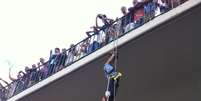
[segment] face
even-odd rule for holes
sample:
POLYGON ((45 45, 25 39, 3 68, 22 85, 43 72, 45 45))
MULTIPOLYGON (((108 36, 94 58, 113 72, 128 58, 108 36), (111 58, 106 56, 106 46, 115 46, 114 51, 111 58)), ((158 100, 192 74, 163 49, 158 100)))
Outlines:
POLYGON ((137 4, 137 0, 133 0, 133 5, 135 6, 137 4))
POLYGON ((127 10, 126 12, 126 7, 122 7, 121 10, 123 14, 126 14, 127 10))
POLYGON ((25 72, 28 72, 29 68, 29 67, 26 66, 25 68, 25 72))
POLYGON ((40 58, 40 62, 43 63, 44 63, 44 59, 42 58, 40 58))
POLYGON ((55 53, 60 53, 60 50, 59 49, 55 49, 55 53))
POLYGON ((23 76, 20 74, 20 71, 17 76, 18 80, 19 79, 23 76))
POLYGON ((36 65, 34 63, 32 66, 32 69, 35 69, 36 67, 36 65))

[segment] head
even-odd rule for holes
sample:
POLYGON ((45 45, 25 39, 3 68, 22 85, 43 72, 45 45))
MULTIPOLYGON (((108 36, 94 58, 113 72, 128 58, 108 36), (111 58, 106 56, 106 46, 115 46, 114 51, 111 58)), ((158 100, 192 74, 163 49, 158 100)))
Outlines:
POLYGON ((40 67, 40 62, 39 63, 38 61, 37 66, 40 67))
POLYGON ((104 14, 98 14, 98 18, 102 19, 106 19, 108 17, 104 14))
POLYGON ((71 43, 70 48, 73 48, 74 46, 74 44, 72 44, 71 43))
POLYGON ((44 58, 40 58, 40 63, 43 64, 45 63, 45 59, 44 58))
POLYGON ((133 0, 133 6, 134 6, 139 2, 137 0, 133 0))
POLYGON ((55 48, 55 54, 59 54, 60 53, 60 49, 59 48, 55 48))
POLYGON ((122 6, 121 9, 122 14, 125 15, 127 14, 127 8, 124 6, 122 6))
POLYGON ((29 70, 29 67, 27 65, 25 68, 25 69, 26 74, 29 70))
POLYGON ((17 78, 19 79, 22 78, 21 72, 22 71, 18 72, 17 78))
POLYGON ((32 68, 32 69, 36 69, 37 68, 35 63, 34 65, 33 63, 32 68))
POLYGON ((63 48, 62 50, 62 54, 63 52, 65 55, 66 51, 66 48, 63 48))

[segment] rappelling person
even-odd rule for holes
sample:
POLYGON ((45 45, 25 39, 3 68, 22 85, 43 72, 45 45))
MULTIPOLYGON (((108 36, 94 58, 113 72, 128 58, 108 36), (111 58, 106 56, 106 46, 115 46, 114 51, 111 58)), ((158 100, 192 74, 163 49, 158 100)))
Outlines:
POLYGON ((122 75, 119 71, 118 73, 116 69, 115 65, 116 67, 116 62, 114 61, 117 61, 117 55, 115 55, 115 51, 113 52, 111 52, 110 55, 111 55, 108 59, 104 66, 104 72, 107 79, 108 80, 107 89, 105 93, 105 97, 107 98, 107 101, 114 101, 115 95, 116 97, 117 90, 119 86, 119 82, 120 78, 122 75))

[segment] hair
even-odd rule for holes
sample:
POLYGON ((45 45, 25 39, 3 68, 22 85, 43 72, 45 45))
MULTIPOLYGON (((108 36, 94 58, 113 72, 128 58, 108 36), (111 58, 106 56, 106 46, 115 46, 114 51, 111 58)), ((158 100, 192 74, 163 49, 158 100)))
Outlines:
POLYGON ((58 48, 56 48, 54 49, 60 51, 60 49, 58 48))

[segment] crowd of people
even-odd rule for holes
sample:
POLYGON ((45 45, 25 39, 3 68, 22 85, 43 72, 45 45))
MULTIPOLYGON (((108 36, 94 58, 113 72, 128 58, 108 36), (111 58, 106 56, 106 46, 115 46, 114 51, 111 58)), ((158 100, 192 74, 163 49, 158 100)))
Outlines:
MULTIPOLYGON (((90 28, 93 30, 86 32, 87 38, 76 45, 72 44, 68 50, 64 48, 60 50, 59 48, 55 48, 53 53, 51 49, 49 58, 47 61, 43 58, 40 58, 38 63, 34 64, 30 67, 26 66, 24 70, 25 71, 19 71, 16 78, 11 76, 11 67, 9 70, 9 77, 11 81, 12 79, 12 83, 9 84, 5 81, 1 79, 0 80, 4 82, 7 86, 5 87, 4 88, 0 82, 0 101, 3 101, 17 94, 50 76, 59 71, 78 60, 102 47, 106 45, 117 38, 123 35, 129 31, 134 29, 138 27, 151 20, 157 16, 170 10, 185 2, 186 0, 133 0, 133 6, 127 9, 125 6, 121 7, 121 11, 123 16, 122 18, 118 18, 114 20, 109 18, 104 14, 98 14, 96 18, 96 24, 90 28), (102 21, 102 25, 101 27, 98 23, 98 19, 102 21)), ((102 100, 103 101, 105 97, 104 96, 102 100)))

